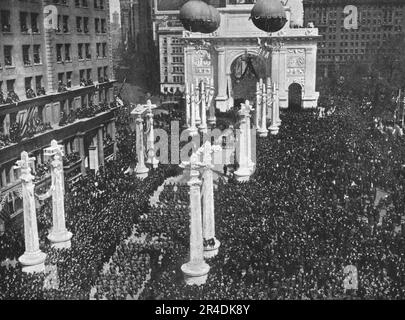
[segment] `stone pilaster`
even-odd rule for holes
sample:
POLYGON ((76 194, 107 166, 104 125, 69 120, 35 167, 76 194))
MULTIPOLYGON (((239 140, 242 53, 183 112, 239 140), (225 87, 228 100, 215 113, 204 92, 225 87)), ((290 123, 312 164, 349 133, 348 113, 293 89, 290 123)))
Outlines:
POLYGON ((188 184, 190 188, 190 261, 187 263, 182 265, 181 269, 184 275, 185 279, 187 285, 201 285, 205 283, 207 278, 210 267, 205 263, 204 258, 203 236, 202 229, 201 202, 201 194, 200 190, 201 182, 199 179, 199 174, 197 164, 197 158, 195 154, 191 158, 191 173, 190 171, 191 178, 188 184))
POLYGON ((242 104, 242 108, 239 114, 241 118, 240 123, 240 135, 238 143, 239 143, 239 169, 235 173, 236 178, 239 182, 243 182, 248 181, 252 173, 252 162, 250 157, 251 155, 250 149, 251 143, 249 136, 250 136, 250 110, 251 112, 249 101, 246 101, 246 103, 242 104))
POLYGON ((79 152, 81 160, 81 172, 84 177, 86 175, 86 171, 85 158, 86 160, 84 141, 84 133, 78 133, 77 135, 79 150, 79 152))
POLYGON ((218 59, 218 82, 217 86, 218 90, 216 100, 216 104, 217 108, 224 112, 227 110, 227 100, 228 98, 226 90, 227 90, 226 66, 226 52, 224 47, 220 47, 216 48, 218 59))
POLYGON ((114 143, 113 149, 114 151, 114 156, 115 158, 118 151, 116 128, 116 118, 113 118, 111 122, 111 138, 113 139, 114 143))
POLYGON ((97 135, 97 141, 98 159, 98 163, 100 167, 104 167, 105 162, 104 149, 104 135, 103 133, 104 129, 104 125, 100 125, 98 128, 97 135))
POLYGON ((206 89, 204 81, 202 81, 201 84, 201 92, 200 96, 201 104, 200 102, 201 108, 201 123, 199 127, 199 131, 202 133, 207 133, 207 119, 206 100, 207 98, 206 93, 206 89))
MULTIPOLYGON (((154 124, 153 113, 151 107, 149 107, 146 116, 147 120, 149 124, 149 130, 147 134, 147 148, 148 158, 146 163, 150 165, 154 168, 157 168, 159 164, 159 160, 156 158, 155 153, 154 142, 155 144, 154 128, 154 124)), ((147 107, 151 105, 151 101, 149 99, 147 106, 147 107)))
POLYGON ((27 273, 40 272, 45 272, 45 264, 46 254, 41 251, 39 247, 39 242, 37 222, 35 202, 34 189, 35 186, 33 182, 34 177, 31 173, 31 167, 36 158, 29 158, 27 151, 21 154, 21 160, 17 161, 17 165, 16 169, 20 169, 21 173, 20 178, 22 182, 22 189, 24 217, 24 227, 25 251, 23 255, 19 257, 19 261, 22 265, 22 271, 27 273))
POLYGON ((51 187, 53 220, 52 230, 48 236, 48 238, 51 242, 53 247, 57 249, 70 248, 72 235, 66 228, 65 218, 64 197, 64 183, 63 156, 63 147, 57 144, 56 140, 53 140, 50 148, 46 148, 44 151, 46 156, 53 158, 51 161, 51 173, 52 183, 51 187))
POLYGON ((279 131, 279 126, 277 123, 277 115, 278 111, 277 110, 279 107, 279 97, 277 97, 276 86, 275 82, 273 85, 272 100, 273 101, 272 105, 272 110, 271 125, 269 128, 270 131, 272 135, 277 135, 279 131))
POLYGON ((201 92, 200 83, 198 79, 196 79, 195 88, 195 93, 194 97, 195 105, 195 121, 197 125, 200 125, 201 123, 201 105, 200 96, 201 92))
POLYGON ((143 122, 142 115, 138 113, 136 120, 136 137, 137 141, 136 145, 137 149, 137 158, 138 162, 135 171, 136 176, 140 179, 145 179, 148 175, 149 169, 145 166, 144 151, 145 151, 143 139, 144 135, 143 134, 143 122))

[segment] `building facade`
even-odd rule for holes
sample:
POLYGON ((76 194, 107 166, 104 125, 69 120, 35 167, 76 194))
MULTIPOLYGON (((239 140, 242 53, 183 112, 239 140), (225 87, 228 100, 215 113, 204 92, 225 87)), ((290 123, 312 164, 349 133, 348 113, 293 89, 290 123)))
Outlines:
POLYGON ((302 15, 294 11, 296 7, 283 6, 288 20, 282 29, 272 33, 267 33, 257 28, 249 19, 252 11, 252 3, 228 2, 226 7, 219 7, 221 18, 221 23, 218 29, 210 34, 203 34, 184 31, 183 38, 186 43, 185 52, 185 83, 193 83, 205 79, 213 79, 216 93, 216 108, 222 111, 228 110, 246 99, 253 100, 256 96, 256 85, 260 78, 264 80, 270 78, 275 85, 278 91, 277 95, 280 108, 317 108, 319 94, 316 90, 316 67, 317 45, 319 37, 317 29, 312 27, 306 28, 302 25, 302 15), (249 72, 253 75, 248 79, 243 77, 249 72), (243 89, 250 86, 248 91, 243 89))
POLYGON ((126 50, 126 55, 129 59, 131 63, 128 76, 129 80, 143 87, 154 91, 156 90, 157 82, 155 74, 158 72, 157 63, 158 65, 158 54, 154 40, 154 34, 152 18, 153 0, 120 0, 121 8, 122 41, 126 50))
POLYGON ((304 0, 304 20, 306 24, 313 23, 323 37, 319 42, 318 59, 318 70, 320 76, 327 76, 338 67, 350 63, 369 65, 377 51, 390 37, 403 34, 405 30, 405 2, 402 0, 391 0, 387 1, 371 0, 304 0), (357 27, 353 25, 352 16, 355 21, 357 16, 357 27))
POLYGON ((254 95, 256 83, 249 83, 250 89, 245 92, 246 87, 235 80, 234 67, 240 59, 242 67, 247 60, 255 60, 255 64, 263 66, 256 68, 257 73, 262 73, 264 77, 271 77, 280 88, 280 105, 283 109, 289 106, 292 83, 296 87, 300 87, 296 94, 300 97, 299 105, 305 108, 316 107, 319 95, 315 90, 316 57, 318 36, 318 30, 314 28, 303 28, 303 5, 301 0, 290 0, 285 8, 289 21, 281 31, 270 35, 256 28, 249 19, 252 8, 256 1, 248 0, 220 0, 208 2, 219 10, 221 17, 221 24, 218 30, 210 35, 186 32, 178 18, 180 8, 186 1, 181 0, 175 1, 155 0, 155 28, 159 45, 161 90, 184 90, 185 83, 195 82, 196 79, 213 78, 217 92, 216 101, 217 108, 223 111, 233 107, 239 92, 247 98, 247 92, 254 95), (265 58, 260 51, 259 40, 262 44, 266 42, 283 45, 265 58), (207 50, 196 49, 195 44, 204 41, 210 45, 207 50))
POLYGON ((18 216, 22 209, 18 191, 20 187, 19 174, 13 168, 22 151, 26 151, 36 159, 34 172, 38 175, 39 185, 46 177, 40 177, 39 173, 45 162, 43 151, 54 138, 64 145, 66 157, 66 179, 73 179, 86 173, 87 168, 97 170, 104 162, 107 156, 113 156, 116 150, 114 109, 110 108, 114 98, 114 76, 113 72, 109 4, 109 0, 20 0, 16 1, 2 0, 0 4, 0 182, 0 224, 18 216))
MULTIPOLYGON (((116 60, 119 53, 118 51, 122 42, 122 38, 121 36, 122 34, 120 22, 120 15, 116 10, 112 15, 112 21, 110 26, 112 43, 113 61, 115 58, 116 60)), ((116 64, 115 62, 114 65, 116 64)))

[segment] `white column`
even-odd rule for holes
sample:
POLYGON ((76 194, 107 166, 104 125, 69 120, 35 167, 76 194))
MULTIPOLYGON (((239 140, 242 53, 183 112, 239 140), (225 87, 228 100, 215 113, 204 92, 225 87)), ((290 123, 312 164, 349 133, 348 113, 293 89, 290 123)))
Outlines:
POLYGON ((201 96, 200 87, 200 83, 198 79, 196 79, 195 88, 195 97, 194 95, 195 103, 195 121, 197 125, 201 124, 201 96))
POLYGON ((212 126, 214 126, 216 123, 215 108, 215 106, 213 102, 213 98, 215 94, 215 91, 214 80, 212 77, 209 81, 209 93, 210 97, 208 102, 209 114, 208 123, 212 126))
POLYGON ((102 125, 100 125, 97 132, 97 141, 98 159, 98 166, 100 167, 104 167, 105 163, 104 146, 104 133, 103 135, 104 130, 104 126, 102 125))
POLYGON ((149 130, 147 134, 147 153, 148 158, 146 163, 152 165, 153 168, 157 168, 159 163, 159 161, 156 157, 154 146, 155 141, 154 130, 154 122, 152 109, 152 105, 150 100, 148 100, 147 103, 146 107, 148 111, 147 112, 146 117, 149 124, 149 130))
POLYGON ((190 160, 191 166, 191 173, 190 171, 191 178, 188 184, 190 187, 190 261, 187 263, 182 265, 181 269, 184 275, 185 279, 187 285, 201 285, 205 283, 210 269, 209 265, 205 263, 203 249, 204 251, 203 242, 202 226, 201 205, 201 195, 200 190, 201 182, 198 177, 199 177, 197 162, 198 160, 196 154, 193 154, 190 160))
POLYGON ((191 93, 190 91, 191 99, 191 115, 189 131, 191 136, 194 136, 198 134, 198 130, 196 126, 196 113, 195 108, 196 110, 195 94, 194 85, 195 84, 191 83, 191 93))
POLYGON ((45 272, 45 264, 46 254, 41 251, 39 247, 39 242, 34 191, 34 185, 33 181, 34 177, 31 173, 31 166, 35 160, 35 158, 29 158, 28 153, 23 151, 21 155, 21 160, 17 161, 16 169, 21 169, 21 173, 20 178, 22 182, 22 190, 24 213, 24 225, 25 247, 25 251, 23 255, 19 257, 19 261, 22 265, 22 271, 27 273, 40 272, 45 272))
POLYGON ((234 107, 234 99, 232 81, 232 75, 233 74, 229 73, 226 75, 227 83, 227 91, 228 101, 227 99, 228 108, 230 109, 234 107))
POLYGON ((260 132, 261 122, 261 111, 262 97, 262 93, 261 86, 260 82, 257 82, 256 87, 256 111, 255 116, 256 114, 255 121, 256 127, 258 132, 260 132))
POLYGON ((248 127, 247 122, 250 121, 250 116, 249 101, 245 101, 247 102, 243 105, 242 103, 242 109, 238 112, 241 117, 240 126, 240 135, 238 143, 239 143, 239 169, 235 173, 236 178, 239 182, 243 182, 249 180, 250 176, 251 176, 252 172, 250 168, 249 154, 247 149, 249 144, 249 136, 248 138, 249 133, 247 129, 248 127))
POLYGON ((224 112, 226 111, 227 105, 226 107, 228 97, 226 91, 227 87, 226 68, 226 64, 225 49, 224 47, 220 47, 216 49, 218 54, 218 88, 218 94, 217 92, 216 102, 217 108, 224 112))
POLYGON ((207 125, 206 106, 206 89, 204 81, 202 81, 201 84, 201 95, 200 93, 201 100, 200 106, 201 104, 201 123, 199 127, 200 132, 203 133, 207 133, 207 125))
POLYGON ((275 96, 275 103, 274 101, 276 108, 276 124, 279 128, 280 127, 282 123, 280 117, 280 103, 279 86, 276 85, 275 91, 276 89, 275 96))
POLYGON ((254 164, 252 160, 252 138, 251 119, 251 115, 250 112, 247 116, 247 120, 245 124, 246 128, 245 129, 247 133, 247 150, 248 166, 252 173, 253 173, 254 169, 254 164))
POLYGON ((274 82, 273 86, 272 99, 272 112, 271 125, 269 128, 270 131, 272 135, 277 135, 279 131, 279 127, 277 124, 277 109, 279 104, 278 103, 278 98, 276 95, 276 85, 274 82))
POLYGON ((197 151, 197 155, 202 153, 203 157, 202 166, 203 164, 203 183, 202 187, 203 209, 203 227, 204 249, 204 257, 207 259, 217 256, 220 243, 215 236, 215 217, 214 196, 213 173, 214 164, 212 155, 223 150, 220 146, 212 146, 210 141, 206 141, 204 145, 197 151))
POLYGON ((259 106, 260 112, 259 127, 260 127, 259 131, 258 129, 259 137, 266 137, 268 136, 267 123, 267 110, 268 100, 267 95, 268 95, 266 86, 265 85, 262 80, 260 80, 261 96, 262 96, 261 103, 259 106))
POLYGON ((53 247, 57 249, 70 248, 71 244, 72 232, 67 231, 65 221, 64 194, 64 180, 63 161, 62 159, 63 155, 62 146, 58 145, 56 140, 51 141, 51 147, 44 150, 45 156, 52 157, 51 166, 51 171, 52 183, 51 187, 53 220, 53 225, 52 230, 48 236, 48 238, 51 242, 53 247))
POLYGON ((139 179, 143 179, 147 177, 148 175, 149 169, 145 166, 144 153, 144 145, 143 141, 144 137, 143 132, 143 122, 142 115, 141 113, 137 115, 136 122, 136 134, 137 144, 136 142, 137 150, 137 158, 138 162, 136 167, 135 170, 136 175, 139 179))
POLYGON ((186 109, 186 127, 189 128, 190 126, 191 119, 190 118, 191 99, 190 96, 189 85, 186 81, 185 86, 185 91, 186 109))

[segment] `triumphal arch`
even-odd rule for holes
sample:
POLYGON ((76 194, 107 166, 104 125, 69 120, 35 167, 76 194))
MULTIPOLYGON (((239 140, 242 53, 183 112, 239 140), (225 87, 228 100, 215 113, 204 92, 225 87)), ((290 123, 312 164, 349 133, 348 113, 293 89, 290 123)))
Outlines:
MULTIPOLYGON (((298 15, 289 7, 284 7, 288 21, 282 29, 274 33, 267 33, 258 29, 250 20, 252 4, 237 4, 218 9, 221 15, 221 25, 214 33, 206 34, 184 31, 183 36, 185 43, 185 83, 195 82, 199 79, 213 78, 216 91, 216 107, 223 112, 233 107, 238 92, 246 86, 242 86, 235 92, 234 88, 238 83, 238 75, 234 75, 243 72, 253 64, 251 62, 254 58, 256 67, 254 72, 256 78, 270 77, 279 89, 279 102, 281 109, 290 107, 294 89, 298 95, 300 108, 316 108, 319 94, 316 90, 316 69, 317 43, 319 39, 318 30, 311 25, 303 28, 302 19, 293 19, 298 15)), ((256 94, 253 87, 250 95, 256 94)))

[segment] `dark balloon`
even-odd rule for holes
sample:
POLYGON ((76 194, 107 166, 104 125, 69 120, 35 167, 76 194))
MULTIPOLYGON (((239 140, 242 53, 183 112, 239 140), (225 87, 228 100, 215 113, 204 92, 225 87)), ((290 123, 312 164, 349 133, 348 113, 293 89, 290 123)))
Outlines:
POLYGON ((278 0, 258 0, 252 10, 251 14, 251 18, 255 26, 261 30, 268 32, 276 32, 282 29, 287 23, 287 19, 285 11, 280 1, 278 0))
POLYGON ((211 33, 218 29, 221 20, 219 12, 215 7, 211 6, 200 0, 191 0, 184 4, 180 10, 180 20, 186 30, 193 32, 211 33))

